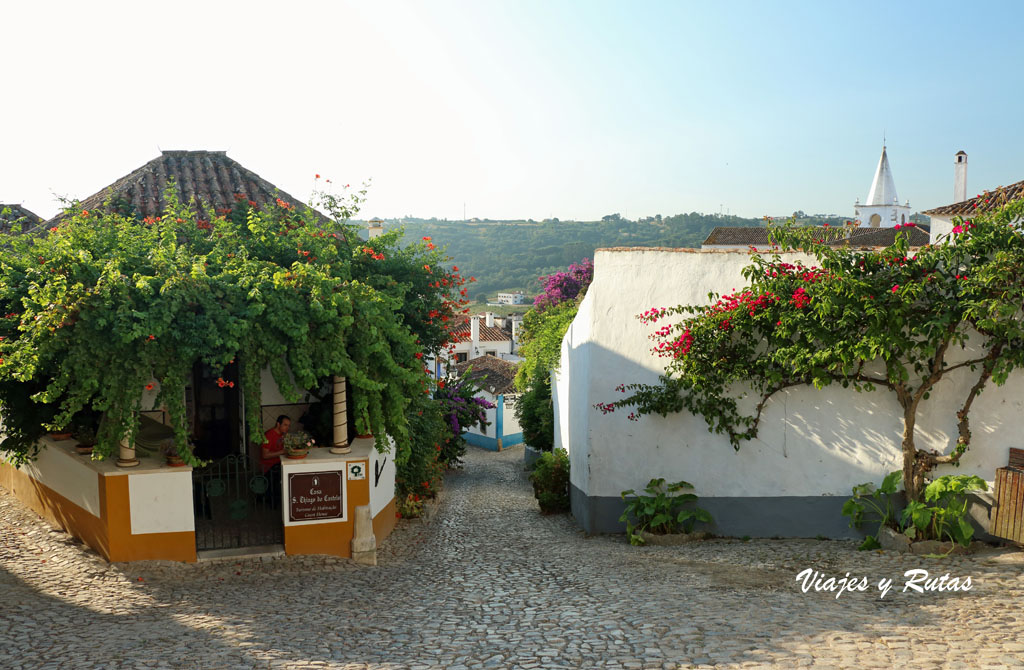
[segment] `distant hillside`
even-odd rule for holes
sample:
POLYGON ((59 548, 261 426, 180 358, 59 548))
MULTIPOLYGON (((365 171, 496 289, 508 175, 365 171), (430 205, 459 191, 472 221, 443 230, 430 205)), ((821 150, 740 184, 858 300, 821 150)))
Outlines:
MULTIPOLYGON (((556 272, 583 258, 592 258, 596 248, 617 246, 680 247, 698 248, 714 227, 721 226, 764 226, 764 220, 710 214, 690 213, 666 217, 659 216, 633 221, 614 215, 605 216, 601 221, 562 221, 555 219, 540 221, 491 221, 485 220, 453 221, 411 218, 385 221, 386 230, 404 226, 405 238, 413 242, 429 235, 437 246, 445 246, 454 263, 467 275, 475 276, 478 281, 470 286, 470 298, 480 299, 503 290, 522 290, 533 296, 541 289, 537 277, 556 272)), ((845 219, 835 216, 816 216, 799 218, 799 224, 841 223, 845 219)))

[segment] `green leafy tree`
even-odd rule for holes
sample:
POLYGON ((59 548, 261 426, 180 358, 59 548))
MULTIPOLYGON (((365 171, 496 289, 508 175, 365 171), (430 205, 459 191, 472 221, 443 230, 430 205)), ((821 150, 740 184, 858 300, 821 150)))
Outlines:
POLYGON ((251 439, 261 441, 260 372, 269 367, 283 396, 298 402, 292 380, 302 388, 319 389, 322 380, 336 374, 347 377, 353 388, 350 411, 359 432, 375 434, 381 449, 387 434, 396 439, 398 460, 407 457, 411 438, 406 410, 410 397, 430 393, 421 358, 450 344, 448 326, 460 307, 461 275, 443 267, 446 256, 427 240, 400 248, 396 234, 364 242, 348 219, 358 208, 363 192, 347 198, 321 194, 318 203, 333 219, 327 222, 310 208, 297 208, 283 201, 263 212, 240 200, 233 208, 217 211, 177 200, 170 186, 164 216, 138 220, 112 206, 91 212, 73 208, 65 221, 40 235, 14 237, 0 252, 0 398, 7 430, 0 447, 17 463, 32 458, 41 431, 70 425, 89 411, 100 414, 95 454, 102 459, 113 454, 122 438, 133 438, 144 389, 156 389, 158 403, 167 406, 180 454, 191 463, 183 392, 196 361, 221 370, 237 358, 251 439))
POLYGON ((819 389, 836 383, 862 392, 885 388, 903 417, 903 483, 909 501, 920 501, 927 474, 938 464, 957 464, 971 442, 970 409, 988 383, 1003 384, 1012 370, 1024 363, 1024 332, 1021 309, 1024 299, 1024 241, 1021 226, 1024 200, 972 220, 957 221, 950 238, 909 253, 907 235, 899 234, 894 245, 879 251, 858 251, 846 246, 829 246, 827 238, 844 236, 843 228, 830 233, 787 226, 773 228, 772 234, 781 249, 798 249, 815 258, 816 266, 785 262, 780 255, 753 255, 745 273, 747 288, 705 304, 651 309, 638 316, 648 324, 678 315, 684 318, 655 331, 655 353, 668 361, 657 385, 624 384, 617 387, 627 397, 596 406, 605 412, 632 406, 631 419, 686 410, 704 417, 711 431, 727 434, 734 448, 756 436, 762 410, 775 393, 790 386, 811 385, 819 389), (958 438, 942 453, 916 447, 917 412, 941 380, 957 371, 970 373, 957 413, 958 438), (751 410, 739 401, 749 391, 757 400, 751 410))

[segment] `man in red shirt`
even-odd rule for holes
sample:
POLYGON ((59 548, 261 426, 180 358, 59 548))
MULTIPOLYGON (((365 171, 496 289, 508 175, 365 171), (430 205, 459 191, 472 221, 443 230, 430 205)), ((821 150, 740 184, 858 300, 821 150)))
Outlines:
POLYGON ((261 448, 261 462, 262 470, 265 476, 273 467, 280 465, 279 456, 284 453, 283 442, 284 435, 288 433, 290 429, 291 419, 286 415, 280 415, 277 419, 274 427, 266 431, 265 436, 265 442, 261 448))

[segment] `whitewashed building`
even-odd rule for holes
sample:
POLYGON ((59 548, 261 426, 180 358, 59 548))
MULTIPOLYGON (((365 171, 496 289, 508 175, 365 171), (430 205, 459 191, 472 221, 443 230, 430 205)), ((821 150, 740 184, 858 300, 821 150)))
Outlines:
POLYGON ((1010 201, 1024 198, 1024 181, 1019 181, 1008 186, 986 191, 972 198, 967 198, 967 154, 960 150, 954 157, 954 199, 951 204, 934 208, 923 212, 931 218, 931 240, 935 243, 952 231, 954 218, 958 216, 967 219, 977 214, 995 209, 1010 201))
MULTIPOLYGON (((741 271, 749 262, 748 253, 738 250, 621 248, 596 250, 594 279, 563 341, 560 368, 553 378, 556 447, 566 448, 570 454, 572 514, 586 532, 621 532, 622 490, 643 488, 650 479, 685 480, 693 484, 701 506, 713 513, 715 533, 734 536, 854 537, 840 509, 856 483, 880 482, 887 473, 902 468, 902 412, 886 390, 860 393, 837 386, 821 390, 799 386, 780 392, 765 406, 758 438, 734 450, 725 436, 709 432, 704 418, 684 412, 629 421, 626 410, 603 415, 594 405, 623 397, 614 387, 635 382, 657 384, 665 361, 651 354, 651 328, 634 317, 648 308, 706 303, 709 291, 725 292, 746 285, 741 271)), ((959 468, 940 466, 936 474, 976 474, 992 484, 996 468, 1006 466, 1009 446, 1019 446, 1024 424, 1024 373, 1016 372, 1002 388, 991 384, 972 406, 973 441, 959 468)), ((968 370, 959 370, 940 383, 918 413, 918 447, 948 454, 957 438, 956 413, 972 379, 968 370)), ((987 527, 991 498, 987 505, 975 505, 972 512, 982 529, 987 527)), ((798 253, 786 253, 787 259, 802 258, 798 253)), ((958 359, 971 353, 957 350, 958 359)))
POLYGON ((523 442, 522 430, 515 415, 515 407, 519 397, 514 388, 514 381, 518 366, 514 363, 488 355, 454 365, 453 371, 457 377, 469 376, 476 381, 480 389, 477 395, 493 404, 493 408, 485 410, 488 425, 481 427, 474 426, 467 430, 463 435, 469 444, 493 451, 500 451, 506 448, 523 442))
POLYGON ((516 292, 506 292, 498 293, 497 299, 499 304, 517 305, 525 303, 525 297, 522 291, 516 292))

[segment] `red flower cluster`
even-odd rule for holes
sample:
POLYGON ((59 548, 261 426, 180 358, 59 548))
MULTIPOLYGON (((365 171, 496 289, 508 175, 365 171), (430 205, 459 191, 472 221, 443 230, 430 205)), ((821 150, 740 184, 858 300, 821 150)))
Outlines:
POLYGON ((217 385, 222 388, 227 387, 233 388, 235 384, 233 381, 226 381, 221 378, 217 378, 217 385))
POLYGON ((653 323, 668 313, 668 310, 664 308, 652 308, 638 315, 637 318, 643 323, 648 324, 653 323))
POLYGON ((801 309, 805 307, 810 302, 811 298, 806 292, 803 287, 799 287, 794 293, 790 301, 796 308, 801 309))
POLYGON ((660 357, 671 356, 676 359, 686 355, 692 346, 693 342, 693 336, 689 329, 686 329, 676 340, 661 342, 652 350, 660 357))
POLYGON ((732 311, 740 307, 745 307, 751 316, 755 314, 757 310, 779 300, 778 296, 771 293, 755 294, 749 291, 744 291, 743 293, 726 295, 713 305, 708 308, 709 312, 714 313, 720 313, 732 311))

